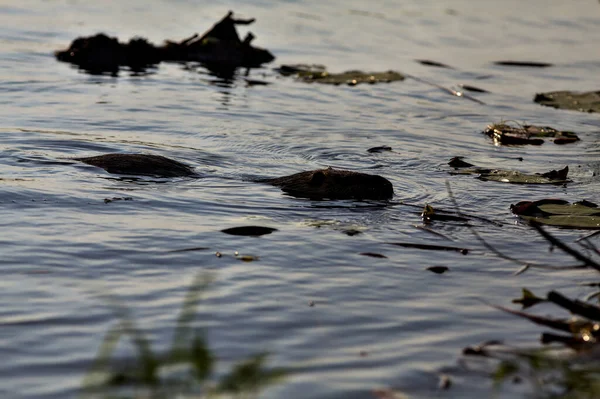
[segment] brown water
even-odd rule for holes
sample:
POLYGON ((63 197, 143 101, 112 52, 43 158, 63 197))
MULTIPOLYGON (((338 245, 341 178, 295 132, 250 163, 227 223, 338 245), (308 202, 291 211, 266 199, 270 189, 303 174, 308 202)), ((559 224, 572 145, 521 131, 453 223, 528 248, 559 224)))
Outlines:
MULTIPOLYGON (((7 398, 62 398, 75 396, 104 334, 116 320, 99 293, 109 292, 121 298, 160 348, 168 347, 181 300, 194 275, 205 270, 215 277, 197 318, 223 368, 262 349, 271 352, 270 365, 288 367, 292 375, 263 394, 269 398, 368 398, 375 387, 395 387, 414 397, 484 398, 492 394, 492 382, 463 373, 457 365, 462 347, 493 338, 534 345, 540 329, 489 308, 480 299, 507 305, 522 287, 561 289, 575 296, 588 292, 574 283, 595 277, 592 272, 552 272, 535 270, 513 277, 518 266, 495 257, 474 240, 467 228, 455 223, 435 223, 431 228, 453 239, 452 243, 413 226, 420 224, 418 208, 342 201, 320 202, 290 198, 272 187, 247 181, 329 166, 382 174, 394 184, 397 202, 451 208, 445 182, 449 180, 462 210, 504 223, 503 227, 475 221, 476 229, 499 249, 539 262, 572 263, 571 259, 547 251, 547 245, 527 227, 516 222, 507 207, 516 201, 549 197, 597 201, 598 115, 543 108, 531 101, 536 91, 599 89, 600 4, 592 1, 493 1, 319 2, 315 1, 211 3, 144 1, 94 2, 5 1, 0 8, 0 221, 0 263, 2 302, 0 313, 0 397, 7 398), (258 20, 251 28, 260 46, 270 49, 277 58, 274 64, 250 72, 250 78, 272 83, 266 86, 247 86, 241 74, 230 81, 215 77, 201 67, 163 64, 146 76, 90 76, 54 59, 52 53, 78 36, 102 31, 125 40, 137 34, 153 40, 180 39, 207 28, 230 9, 258 20), (276 76, 274 65, 299 62, 325 64, 331 69, 399 70, 451 88, 462 82, 490 90, 490 94, 472 94, 487 105, 455 97, 413 79, 385 85, 339 86, 309 85, 276 76), (194 164, 203 179, 120 180, 90 166, 66 164, 63 158, 111 152, 150 152, 194 164), (458 154, 477 164, 539 172, 570 165, 574 182, 564 187, 506 185, 447 174, 446 161, 458 154), (578 132, 583 140, 570 146, 496 147, 480 132, 487 124, 503 120, 538 123, 578 132), (465 246, 472 250, 468 255, 395 247, 389 241, 465 246), (228 236, 220 229, 257 224, 280 229, 262 238, 228 236), (492 61, 508 59, 542 61, 557 64, 547 70, 493 66, 492 61), (455 381, 450 391, 438 392, 437 377, 442 370, 455 381), (424 67, 413 60, 431 59, 453 65, 455 70, 424 67), (260 260, 247 263, 213 253, 258 255, 260 260), (449 266, 450 272, 440 276, 423 270, 432 265, 449 266), (370 155, 368 147, 390 145, 395 151, 370 155), (382 253, 387 260, 360 256, 361 251, 382 253), (206 251, 170 252, 190 247, 207 247, 206 251), (132 197, 132 201, 103 202, 111 197, 132 197), (347 236, 347 229, 361 230, 362 234, 347 236)), ((570 242, 578 232, 553 231, 570 242)), ((132 350, 124 345, 119 354, 130 357, 132 350)))

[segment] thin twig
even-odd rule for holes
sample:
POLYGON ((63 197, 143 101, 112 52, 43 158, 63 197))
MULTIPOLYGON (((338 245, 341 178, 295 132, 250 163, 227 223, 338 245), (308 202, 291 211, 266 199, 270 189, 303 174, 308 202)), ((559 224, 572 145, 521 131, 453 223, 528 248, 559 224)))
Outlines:
POLYGON ((565 244, 561 241, 553 236, 542 228, 540 224, 534 221, 531 221, 531 226, 535 228, 543 237, 553 245, 557 247, 562 250, 576 259, 597 270, 600 271, 600 264, 589 258, 572 248, 565 244))
MULTIPOLYGON (((558 266, 538 264, 533 262, 528 262, 506 255, 498 250, 486 241, 476 230, 473 226, 467 225, 471 232, 485 248, 491 251, 497 256, 501 258, 523 266, 516 274, 520 274, 524 272, 529 268, 533 267, 535 268, 559 270, 579 268, 585 268, 587 264, 582 265, 564 266, 558 266)), ((449 181, 446 181, 446 187, 451 201, 456 210, 457 215, 462 216, 462 212, 453 194, 449 181)))

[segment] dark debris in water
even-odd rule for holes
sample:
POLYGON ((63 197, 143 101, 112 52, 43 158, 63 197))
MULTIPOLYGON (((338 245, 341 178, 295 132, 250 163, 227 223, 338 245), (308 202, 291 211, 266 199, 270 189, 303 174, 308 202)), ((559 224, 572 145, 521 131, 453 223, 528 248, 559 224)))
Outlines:
POLYGON ((483 133, 492 138, 496 144, 509 145, 522 145, 526 144, 533 145, 542 145, 547 138, 557 144, 562 144, 573 143, 580 140, 576 133, 569 131, 560 131, 551 127, 546 126, 524 125, 513 126, 506 123, 492 124, 487 126, 483 133))
POLYGON ((392 147, 388 146, 380 146, 376 147, 373 147, 368 149, 367 152, 372 153, 379 153, 388 151, 392 151, 392 147))
POLYGON ((359 254, 359 255, 371 257, 376 258, 386 258, 388 257, 382 254, 370 252, 363 252, 359 254))
POLYGON ((251 236, 256 237, 273 233, 278 229, 268 227, 258 226, 242 226, 240 227, 235 227, 222 230, 222 232, 230 235, 243 236, 251 236))
POLYGON ((539 93, 535 95, 534 102, 538 103, 545 106, 553 107, 559 109, 573 110, 591 113, 600 112, 600 91, 579 92, 569 91, 555 91, 553 92, 539 93))
POLYGON ((93 36, 85 37, 80 37, 73 41, 68 49, 56 51, 55 56, 60 61, 72 63, 90 74, 103 74, 107 73, 116 76, 122 66, 127 66, 134 74, 144 74, 148 68, 156 65, 164 61, 182 62, 191 61, 201 62, 213 69, 219 71, 240 67, 257 67, 274 59, 273 55, 267 50, 250 45, 255 36, 250 31, 242 41, 239 36, 236 29, 236 25, 250 25, 255 19, 235 19, 231 11, 202 36, 195 34, 190 37, 178 42, 168 40, 162 45, 156 46, 145 39, 136 37, 125 43, 101 33, 93 36))
POLYGON ((451 69, 455 69, 450 66, 436 61, 428 60, 414 60, 417 62, 421 64, 422 65, 435 67, 451 69))
POLYGON ((106 198, 104 199, 104 203, 109 203, 117 201, 131 201, 134 199, 131 197, 113 197, 111 198, 106 198))
POLYGON ((565 184, 571 181, 567 178, 569 170, 568 166, 558 170, 552 170, 548 172, 542 173, 529 174, 511 170, 483 168, 475 166, 462 160, 462 157, 454 157, 447 163, 455 169, 449 173, 453 174, 470 175, 477 175, 477 178, 483 181, 492 181, 516 184, 565 184))
POLYGON ((480 88, 475 86, 464 84, 460 84, 458 85, 461 89, 473 92, 482 93, 489 93, 489 91, 480 88))
POLYGON ((295 76, 298 80, 310 83, 315 82, 325 84, 339 85, 344 84, 351 86, 363 83, 375 84, 376 83, 389 83, 395 81, 401 81, 405 79, 405 76, 396 71, 374 72, 366 72, 355 70, 348 71, 340 73, 331 73, 327 71, 325 67, 321 65, 301 64, 295 64, 291 65, 283 65, 275 70, 284 76, 295 76))
POLYGON ((442 274, 450 270, 449 269, 447 266, 430 266, 432 267, 427 267, 426 270, 430 271, 436 274, 442 274))
POLYGON ((495 65, 506 66, 521 67, 540 68, 544 68, 553 66, 553 64, 544 62, 526 61, 513 61, 507 60, 505 61, 498 61, 494 62, 495 65))
POLYGON ((401 242, 397 243, 393 243, 389 242, 388 244, 402 247, 419 249, 426 250, 449 251, 453 251, 458 252, 464 255, 468 255, 469 249, 465 248, 449 246, 437 245, 428 244, 410 243, 403 243, 401 242))

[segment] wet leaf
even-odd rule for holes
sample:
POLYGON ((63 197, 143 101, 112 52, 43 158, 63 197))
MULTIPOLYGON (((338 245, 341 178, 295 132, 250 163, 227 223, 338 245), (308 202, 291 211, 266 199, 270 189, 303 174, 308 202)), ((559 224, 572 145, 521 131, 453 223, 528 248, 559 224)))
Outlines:
POLYGON ((554 91, 556 92, 537 93, 533 101, 542 105, 561 109, 574 110, 582 112, 600 112, 600 91, 581 92, 565 91, 554 91))
POLYGON ((325 67, 320 65, 295 64, 297 65, 285 65, 276 70, 280 73, 285 76, 295 75, 300 80, 306 82, 313 82, 336 85, 345 84, 352 86, 362 83, 388 83, 394 81, 401 81, 405 79, 403 75, 395 71, 377 72, 365 72, 353 70, 335 74, 327 72, 325 67))
POLYGON ((511 303, 521 304, 523 310, 533 306, 541 302, 547 301, 543 298, 541 298, 536 296, 529 290, 523 287, 522 292, 522 298, 513 299, 511 303))
POLYGON ((546 199, 537 201, 522 201, 510 207, 512 212, 527 221, 534 221, 540 224, 566 228, 587 229, 600 229, 600 209, 597 205, 587 201, 584 201, 571 204, 563 200, 546 199))
POLYGON ((573 132, 567 131, 560 131, 548 126, 522 125, 513 126, 506 123, 500 123, 487 126, 483 133, 492 138, 496 144, 509 145, 521 145, 525 144, 536 145, 540 145, 544 143, 544 138, 553 139, 555 144, 562 144, 574 142, 579 140, 578 136, 573 132))
POLYGON ((449 268, 445 266, 432 266, 425 269, 427 270, 437 274, 442 274, 449 270, 449 268))
POLYGON ((243 236, 251 236, 256 237, 268 234, 277 231, 277 229, 268 227, 256 226, 242 226, 240 227, 236 227, 220 230, 224 233, 232 235, 243 236))
POLYGON ((528 174, 516 171, 497 169, 478 168, 473 165, 462 160, 462 157, 455 157, 450 160, 448 164, 456 169, 450 172, 452 174, 462 174, 479 175, 478 178, 484 181, 493 181, 517 184, 564 184, 570 182, 567 178, 569 170, 568 166, 560 170, 554 170, 544 173, 528 174))
MULTIPOLYGON (((568 170, 569 170, 567 165, 566 167, 560 170, 554 170, 541 174, 528 174, 515 171, 496 169, 497 170, 485 171, 479 174, 478 179, 485 181, 492 181, 516 184, 564 184, 571 181, 567 178, 568 170)), ((478 172, 476 170, 473 174, 478 172)))

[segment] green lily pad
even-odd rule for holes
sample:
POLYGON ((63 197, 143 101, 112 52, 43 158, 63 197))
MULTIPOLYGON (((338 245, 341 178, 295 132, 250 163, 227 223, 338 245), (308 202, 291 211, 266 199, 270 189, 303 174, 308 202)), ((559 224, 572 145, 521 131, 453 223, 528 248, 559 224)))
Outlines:
POLYGON ((575 132, 567 131, 560 131, 548 126, 525 125, 513 126, 506 123, 501 123, 497 124, 492 124, 487 126, 483 133, 492 138, 496 144, 503 145, 522 145, 526 144, 535 145, 540 145, 544 143, 544 139, 550 139, 556 144, 563 144, 572 143, 578 141, 579 139, 575 132))
POLYGON ((462 160, 462 157, 455 157, 450 160, 448 164, 456 170, 449 172, 452 174, 459 174, 478 175, 478 179, 485 181, 493 181, 517 184, 562 184, 570 182, 567 176, 569 171, 568 166, 560 170, 554 170, 541 174, 528 174, 517 171, 498 169, 494 169, 480 168, 462 160))
POLYGON ((537 93, 533 101, 542 105, 561 109, 574 110, 582 112, 600 112, 600 91, 581 92, 565 91, 554 91, 556 92, 537 93))
POLYGON ((310 83, 313 82, 336 85, 345 84, 352 86, 362 83, 367 83, 371 84, 380 83, 387 83, 395 81, 401 81, 405 79, 405 76, 395 71, 375 72, 366 72, 355 70, 348 71, 340 73, 329 73, 323 65, 315 65, 297 64, 295 65, 283 65, 278 70, 282 75, 286 76, 295 75, 299 80, 310 83))
POLYGON ((541 224, 565 228, 584 229, 600 229, 600 208, 595 204, 588 201, 577 202, 572 204, 564 200, 546 199, 537 201, 522 201, 511 206, 511 211, 523 219, 529 221, 534 221, 541 224))

